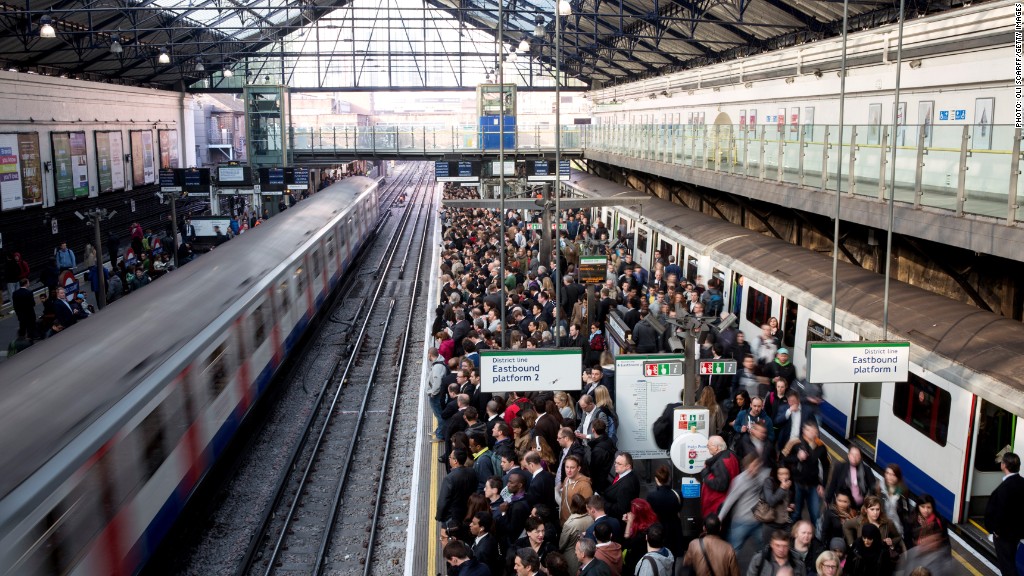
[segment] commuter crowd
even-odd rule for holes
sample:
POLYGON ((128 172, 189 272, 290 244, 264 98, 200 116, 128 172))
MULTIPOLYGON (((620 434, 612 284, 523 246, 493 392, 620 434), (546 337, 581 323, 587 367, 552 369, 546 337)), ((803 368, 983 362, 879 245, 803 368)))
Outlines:
MULTIPOLYGON (((737 375, 703 377, 698 403, 709 410, 708 460, 701 475, 699 527, 685 528, 678 472, 666 461, 640 462, 616 446, 623 433, 615 404, 615 363, 605 334, 608 315, 613 312, 628 326, 636 352, 667 352, 672 329, 660 334, 651 321, 718 315, 727 310, 719 279, 687 278, 674 258, 655 252, 651 271, 632 261, 627 229, 610 233, 603 222, 590 222, 585 214, 567 212, 550 254, 541 254, 541 237, 515 212, 445 208, 442 213, 441 285, 433 328, 434 344, 427 352, 429 368, 428 399, 435 418, 434 441, 443 443, 439 465, 445 468, 434 517, 440 524, 441 548, 449 573, 461 576, 577 576, 673 576, 684 573, 705 576, 833 576, 946 575, 954 573, 947 525, 930 494, 918 494, 912 503, 899 465, 889 463, 879 481, 854 444, 842 460, 833 461, 820 435, 818 410, 823 390, 799 381, 777 319, 772 318, 751 338, 732 327, 701 343, 701 357, 736 359, 737 375), (579 347, 584 359, 581 386, 570 391, 486 393, 480 391, 480 350, 554 347, 579 347), (579 256, 597 253, 610 257, 605 283, 597 287, 597 308, 588 314, 585 287, 577 281, 579 256), (504 278, 499 263, 501 244, 505 247, 504 278)), ((1019 456, 1003 454, 1004 483, 991 499, 986 521, 1004 547, 1024 536, 1013 519, 1024 506, 1019 456)), ((652 432, 660 447, 668 449, 672 437, 655 423, 652 432)), ((474 191, 449 186, 445 197, 476 197, 474 191)), ((668 417, 679 403, 664 407, 668 417)))

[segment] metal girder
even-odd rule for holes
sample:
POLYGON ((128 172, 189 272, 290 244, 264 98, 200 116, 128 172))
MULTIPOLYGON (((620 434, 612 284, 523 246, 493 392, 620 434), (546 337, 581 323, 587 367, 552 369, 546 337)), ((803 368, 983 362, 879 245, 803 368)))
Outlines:
MULTIPOLYGON (((642 204, 652 198, 646 196, 618 196, 620 197, 599 199, 589 198, 559 198, 560 208, 586 208, 590 207, 632 205, 642 204)), ((501 199, 453 199, 449 200, 442 200, 442 207, 465 208, 479 208, 496 209, 501 207, 501 199)), ((544 208, 544 202, 529 198, 505 198, 504 203, 505 209, 525 210, 540 210, 544 208)))

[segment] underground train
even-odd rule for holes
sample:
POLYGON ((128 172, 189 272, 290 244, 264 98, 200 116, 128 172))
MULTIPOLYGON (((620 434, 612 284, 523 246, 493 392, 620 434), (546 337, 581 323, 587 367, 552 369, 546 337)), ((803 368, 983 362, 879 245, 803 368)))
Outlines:
MULTIPOLYGON (((986 499, 1002 479, 998 459, 1003 452, 1024 445, 1024 326, 1019 322, 893 280, 890 289, 889 340, 909 340, 911 347, 909 382, 824 384, 823 424, 836 436, 861 447, 881 468, 893 462, 901 466, 912 493, 933 495, 943 516, 982 536, 986 499)), ((601 218, 609 230, 628 229, 632 235, 634 259, 650 270, 656 250, 666 260, 673 255, 688 280, 718 278, 724 285, 724 298, 749 340, 774 316, 781 324, 784 346, 789 347, 799 375, 806 375, 810 344, 830 337, 832 258, 652 196, 639 210, 619 206, 593 209, 593 218, 601 218)), ((835 337, 845 341, 882 340, 883 276, 840 261, 835 337)), ((575 173, 568 186, 577 196, 607 198, 622 194, 626 188, 603 179, 575 173)))
POLYGON ((2 364, 3 394, 0 398, 0 436, 4 442, 0 468, 0 574, 134 574, 150 557, 206 474, 224 450, 310 322, 372 234, 378 218, 378 183, 368 178, 351 177, 333 185, 265 223, 51 339, 40 342, 2 364))

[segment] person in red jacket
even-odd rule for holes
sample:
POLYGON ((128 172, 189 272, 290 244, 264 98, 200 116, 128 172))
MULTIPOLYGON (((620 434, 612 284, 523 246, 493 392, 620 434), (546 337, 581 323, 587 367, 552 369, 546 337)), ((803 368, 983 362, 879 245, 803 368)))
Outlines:
POLYGON ((701 473, 703 486, 701 497, 701 516, 705 517, 713 513, 717 514, 725 500, 732 479, 739 474, 739 463, 735 455, 727 448, 727 444, 722 437, 716 435, 708 438, 708 450, 711 456, 705 463, 705 468, 701 473))

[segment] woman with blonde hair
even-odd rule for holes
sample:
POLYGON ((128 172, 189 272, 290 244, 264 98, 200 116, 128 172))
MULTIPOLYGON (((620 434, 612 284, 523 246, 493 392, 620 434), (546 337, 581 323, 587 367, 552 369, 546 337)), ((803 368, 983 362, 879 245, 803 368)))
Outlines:
POLYGON ((704 386, 697 404, 709 410, 708 423, 708 436, 721 434, 726 419, 725 415, 718 405, 715 395, 714 390, 711 386, 704 386))
POLYGON ((841 576, 842 568, 839 558, 833 551, 826 551, 819 554, 815 562, 815 571, 818 576, 841 576))
POLYGON ((563 391, 555 392, 554 401, 564 421, 565 420, 571 419, 576 420, 575 404, 567 393, 563 391))
POLYGON ((615 411, 614 403, 608 389, 603 385, 598 385, 594 391, 594 398, 597 409, 604 413, 608 420, 608 435, 613 441, 617 439, 617 415, 615 411))

